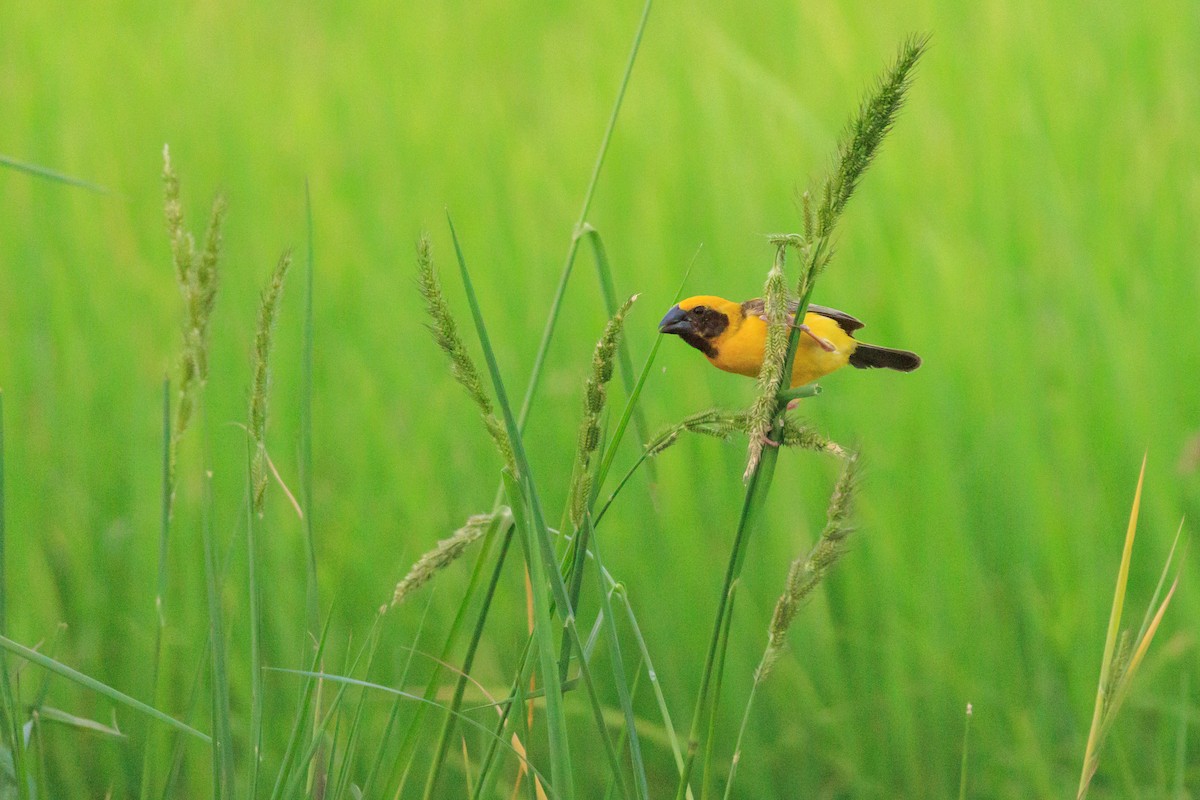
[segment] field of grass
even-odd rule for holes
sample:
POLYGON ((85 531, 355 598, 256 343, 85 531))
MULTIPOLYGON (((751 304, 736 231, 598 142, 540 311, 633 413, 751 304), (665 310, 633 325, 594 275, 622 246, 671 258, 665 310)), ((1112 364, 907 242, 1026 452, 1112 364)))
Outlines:
MULTIPOLYGON (((867 320, 866 340, 917 350, 925 364, 915 373, 840 371, 799 411, 816 429, 864 454, 852 548, 794 622, 787 651, 755 700, 734 793, 736 797, 956 797, 969 703, 968 798, 1068 797, 1078 784, 1121 544, 1143 453, 1149 458, 1128 615, 1136 626, 1181 519, 1200 513, 1200 224, 1200 18, 1191 2, 1018 4, 1000 3, 659 3, 654 7, 587 219, 604 237, 619 295, 641 294, 626 320, 627 346, 640 365, 690 263, 686 294, 759 295, 774 253, 765 235, 801 228, 794 193, 824 176, 844 121, 906 34, 933 34, 905 109, 838 228, 836 257, 812 298, 867 320)), ((268 447, 284 483, 299 492, 308 182, 314 259, 312 524, 328 672, 342 673, 413 560, 494 501, 502 461, 430 336, 416 282, 416 240, 426 229, 465 340, 478 353, 444 215, 452 213, 509 392, 520 400, 642 9, 639 4, 458 3, 320 5, 11 3, 0 53, 0 153, 106 186, 104 195, 0 168, 0 389, 3 393, 6 636, 209 732, 203 463, 213 467, 211 529, 218 559, 238 797, 246 797, 253 698, 263 699, 264 797, 283 756, 303 678, 269 670, 252 686, 244 486, 251 357, 259 295, 283 249, 295 248, 275 338, 268 447), (176 378, 183 314, 162 213, 162 144, 169 142, 190 229, 201 234, 215 192, 229 199, 204 415, 183 440, 168 563, 162 686, 153 693, 162 449, 162 378, 176 378)), ((680 736, 687 732, 744 489, 745 439, 685 438, 635 478, 597 532, 608 570, 625 585, 680 736)), ((1102 756, 1092 798, 1185 797, 1200 791, 1200 606, 1193 548, 1178 592, 1102 756)), ((838 465, 826 456, 790 450, 781 454, 772 496, 745 563, 725 661, 714 766, 722 776, 788 563, 820 534, 838 465)), ((39 797, 138 797, 147 735, 156 798, 173 763, 167 728, 56 676, 41 704, 120 728, 123 739, 45 720, 36 729, 39 797)), ((580 252, 525 437, 551 525, 565 503, 590 357, 607 317, 589 253, 580 252)), ((263 664, 306 670, 313 654, 306 610, 306 529, 275 484, 256 538, 263 664)), ((743 408, 755 398, 754 382, 714 370, 679 340, 665 340, 640 402, 652 430, 708 407, 743 408)), ((436 654, 470 576, 473 552, 383 619, 369 680, 395 686, 414 646, 436 654)), ((519 556, 505 570, 472 675, 493 695, 507 694, 528 629, 519 556)), ((645 677, 634 698, 652 797, 672 797, 678 775, 645 677)), ((592 710, 581 688, 566 694, 578 797, 601 797, 609 767, 587 738, 592 710)), ((208 746, 186 743, 169 796, 198 797, 214 792, 208 746)), ((361 754, 347 773, 360 785, 383 736, 392 697, 364 694, 361 754)), ((466 731, 467 767, 456 739, 438 797, 465 797, 483 739, 466 731)), ((39 699, 46 671, 9 656, 25 706, 39 699)), ((417 658, 403 688, 420 693, 431 664, 417 658)), ((632 433, 615 460, 619 475, 639 453, 632 433)), ((545 731, 527 737, 533 762, 546 764, 545 731)), ((432 755, 438 726, 429 725, 417 753, 432 755)), ((605 712, 621 723, 616 694, 604 689, 605 712)), ((424 773, 411 777, 403 796, 420 796, 424 773)), ((597 613, 592 591, 580 627, 597 613)))

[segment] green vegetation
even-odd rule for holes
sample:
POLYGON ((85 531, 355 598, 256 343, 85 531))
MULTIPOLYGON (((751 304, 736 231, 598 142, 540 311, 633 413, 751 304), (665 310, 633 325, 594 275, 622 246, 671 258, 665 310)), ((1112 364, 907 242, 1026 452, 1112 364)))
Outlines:
MULTIPOLYGON (((632 71, 626 69, 641 8, 523 6, 287 8, 14 6, 7 18, 20 36, 0 54, 7 106, 0 118, 0 391, 0 743, 30 732, 30 748, 0 750, 0 798, 93 796, 344 797, 672 796, 698 733, 692 794, 719 796, 737 751, 735 797, 1064 797, 1091 778, 1088 798, 1179 795, 1200 785, 1195 626, 1200 600, 1162 570, 1181 516, 1198 506, 1195 302, 1200 295, 1194 143, 1200 136, 1200 23, 1185 3, 1165 1, 1119 8, 902 5, 655 6, 632 71), (781 427, 776 394, 750 415, 754 383, 714 370, 686 346, 656 340, 655 324, 680 289, 750 297, 789 247, 813 276, 837 247, 812 296, 864 318, 874 340, 917 350, 926 364, 913 375, 838 372, 781 427), (900 36, 912 29, 934 32, 896 129, 862 181, 837 132, 900 36), (761 522, 741 553, 736 609, 720 615, 721 577, 744 511, 745 429, 767 420, 788 450, 767 449, 772 490, 751 508, 761 522), (1138 459, 1149 450, 1138 550, 1111 589, 1138 459), (1131 637, 1116 632, 1125 590, 1136 607, 1172 605, 1131 637), (433 313, 436 338, 451 355, 487 422, 451 378, 420 297, 458 320, 455 332, 433 313), (167 141, 173 159, 165 234, 158 156, 167 141), (215 196, 207 234, 197 248, 187 222, 215 196), (286 245, 307 253, 281 295, 286 245), (795 204, 796 188, 830 186, 795 204), (969 750, 960 714, 971 703, 969 750)), ((890 125, 866 107, 843 141, 882 136, 890 125)))

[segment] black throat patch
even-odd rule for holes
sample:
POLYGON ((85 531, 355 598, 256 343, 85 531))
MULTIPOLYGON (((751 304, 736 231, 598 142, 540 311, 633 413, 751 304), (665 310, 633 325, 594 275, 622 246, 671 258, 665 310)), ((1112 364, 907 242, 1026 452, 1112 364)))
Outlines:
POLYGON ((689 312, 689 317, 695 332, 681 334, 681 338, 688 344, 704 353, 709 359, 717 357, 718 350, 712 342, 728 328, 730 320, 723 312, 710 308, 706 308, 698 314, 694 310, 689 312))
POLYGON ((688 344, 704 353, 708 358, 716 358, 718 351, 709 341, 694 333, 684 333, 679 336, 688 344))

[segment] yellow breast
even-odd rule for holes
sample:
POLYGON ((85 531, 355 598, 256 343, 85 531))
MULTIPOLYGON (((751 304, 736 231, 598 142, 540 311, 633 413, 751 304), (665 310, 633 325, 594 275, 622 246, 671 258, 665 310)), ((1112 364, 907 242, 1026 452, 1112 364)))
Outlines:
MULTIPOLYGON (((834 345, 834 351, 826 351, 810 335, 801 335, 794 362, 791 385, 793 387, 809 383, 846 365, 857 343, 831 319, 809 312, 804 321, 813 332, 834 345)), ((708 358, 712 364, 722 370, 756 378, 762 367, 767 329, 766 323, 757 316, 748 316, 736 322, 712 343, 717 349, 717 356, 708 358)))

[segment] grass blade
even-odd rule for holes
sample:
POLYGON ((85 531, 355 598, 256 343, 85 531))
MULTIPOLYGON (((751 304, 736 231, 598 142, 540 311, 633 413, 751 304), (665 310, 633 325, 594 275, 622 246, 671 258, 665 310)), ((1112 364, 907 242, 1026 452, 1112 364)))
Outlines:
POLYGON ((1096 767, 1104 713, 1109 704, 1108 690, 1113 684, 1113 663, 1116 652, 1133 544, 1135 539, 1147 458, 1144 456, 1134 496, 1119 568, 1105 641, 1098 688, 1091 726, 1085 751, 1084 763, 1077 796, 1084 796, 1096 767))
MULTIPOLYGON (((435 708, 446 710, 445 706, 421 696, 388 686, 350 677, 319 672, 267 667, 269 671, 298 675, 328 681, 332 683, 347 684, 385 693, 435 708)), ((509 744, 501 740, 499 744, 526 763, 528 769, 541 780, 551 796, 560 797, 546 781, 546 776, 509 744)), ((479 731, 491 739, 494 735, 487 727, 470 717, 459 712, 460 722, 479 731)))
POLYGON ((573 267, 584 225, 593 199, 600 174, 629 82, 649 16, 653 0, 646 0, 618 91, 584 197, 579 216, 574 227, 566 259, 547 318, 518 418, 518 430, 523 430, 544 368, 544 364, 555 329, 566 289, 573 267))
MULTIPOLYGON (((617 424, 608 442, 603 458, 596 474, 593 495, 598 495, 610 470, 619 445, 638 406, 638 401, 656 358, 660 346, 664 338, 664 334, 658 333, 634 385, 628 393, 627 401, 617 424)), ((690 262, 671 303, 679 301, 700 252, 698 249, 690 262)), ((622 481, 622 485, 631 476, 632 472, 622 481)), ((642 436, 642 442, 649 441, 648 437, 642 436)), ((598 524, 600 514, 593 521, 598 524)))
MULTIPOLYGON (((167 588, 167 564, 171 510, 171 432, 170 383, 169 378, 164 378, 162 405, 161 508, 158 565, 155 602, 156 622, 155 646, 152 659, 150 695, 155 705, 163 705, 163 699, 160 695, 163 690, 160 681, 164 648, 165 620, 165 599, 167 588)), ((144 800, 150 796, 155 764, 159 761, 158 738, 151 730, 147 734, 143 749, 143 758, 139 797, 144 800)))
POLYGON ((185 733, 209 744, 213 740, 207 735, 143 702, 121 692, 53 659, 14 641, 5 636, 0 636, 0 647, 22 659, 37 665, 59 676, 110 699, 115 702, 146 715, 181 732, 185 733))
POLYGON ((114 725, 110 726, 87 718, 77 716, 50 706, 39 705, 37 712, 39 720, 59 724, 82 731, 98 734, 105 737, 120 739, 125 739, 126 735, 114 725))
POLYGON ((966 704, 965 719, 962 748, 962 755, 960 773, 960 779, 959 800, 967 800, 968 764, 968 748, 970 727, 973 716, 973 707, 971 703, 966 704))
POLYGON ((700 732, 705 726, 706 708, 708 714, 715 713, 715 705, 708 702, 713 672, 718 656, 718 652, 733 585, 740 574, 750 532, 764 506, 767 492, 772 481, 779 448, 772 447, 765 450, 757 467, 751 474, 746 489, 745 496, 718 606, 714 627, 702 674, 687 745, 687 752, 676 793, 677 800, 682 800, 690 789, 689 783, 699 745, 700 732))
MULTIPOLYGON (((508 399, 478 302, 452 220, 448 220, 466 296, 472 312, 472 316, 509 436, 520 476, 506 475, 506 488, 511 492, 514 487, 520 489, 520 496, 528 502, 528 518, 533 536, 529 546, 541 552, 527 554, 531 565, 540 568, 540 572, 532 572, 531 576, 548 583, 565 631, 564 635, 574 638, 573 644, 583 655, 579 662, 579 669, 591 703, 597 732, 601 739, 614 776, 620 776, 619 762, 605 722, 597 691, 591 677, 585 650, 577 629, 574 614, 561 573, 554 567, 556 561, 540 500, 532 476, 521 436, 508 399)), ((554 673, 543 673, 543 680, 547 685, 547 697, 560 689, 548 685, 556 679, 554 673)), ((569 799, 573 795, 573 785, 557 784, 569 799)), ((565 719, 552 721, 553 726, 560 726, 565 738, 565 719)))
POLYGON ((271 800, 278 800, 282 797, 285 783, 289 782, 293 774, 304 771, 302 767, 296 767, 296 756, 303 744, 305 734, 309 729, 308 721, 314 705, 313 701, 315 693, 314 686, 320 673, 318 668, 324 655, 331 618, 327 618, 313 654, 310 674, 301 689, 297 712, 274 785, 270 796, 271 800))
MULTIPOLYGON (((574 796, 573 775, 561 686, 554 654, 555 649, 547 599, 540 586, 535 585, 532 594, 534 609, 534 644, 539 658, 545 697, 552 785, 568 798, 574 796)), ((516 528, 520 533, 529 576, 533 580, 539 580, 548 571, 542 551, 533 541, 534 537, 526 511, 528 502, 523 486, 512 476, 506 473, 505 477, 516 528)))
POLYGON ((320 626, 320 609, 313 521, 313 420, 312 407, 313 385, 313 359, 315 332, 314 315, 314 289, 315 255, 311 193, 306 179, 305 194, 307 245, 301 372, 301 387, 299 401, 300 435, 300 455, 299 460, 301 503, 304 510, 302 521, 307 551, 306 572, 306 599, 308 632, 315 639, 320 626))
MULTIPOLYGON (((633 706, 633 702, 624 668, 624 663, 610 597, 610 589, 604 585, 604 571, 597 538, 592 537, 592 551, 596 564, 595 573, 602 605, 603 618, 613 665, 613 681, 617 692, 619 703, 625 718, 624 732, 628 737, 631 761, 635 779, 634 786, 639 800, 649 800, 650 793, 633 706)), ((590 513, 584 524, 591 527, 590 513)))
POLYGON ((230 704, 226 662, 226 649, 219 590, 219 570, 216 560, 215 545, 212 527, 212 473, 206 469, 203 481, 202 518, 202 535, 205 564, 209 621, 211 715, 213 728, 212 745, 213 792, 215 800, 227 800, 235 796, 235 775, 233 757, 233 738, 230 720, 230 704))
POLYGON ((492 519, 488 536, 495 537, 503 527, 501 549, 490 582, 485 590, 482 605, 455 688, 448 714, 440 735, 425 788, 424 797, 428 800, 432 797, 453 737, 455 725, 477 649, 482 639, 484 625, 500 579, 504 562, 514 534, 515 524, 512 516, 497 514, 492 519))
POLYGON ((0 155, 0 165, 22 172, 64 184, 85 189, 100 194, 109 194, 110 190, 100 185, 81 179, 73 177, 57 171, 3 155, 0 155))
MULTIPOLYGON (((31 791, 26 766, 20 707, 13 693, 8 667, 7 655, 0 651, 0 706, 10 747, 14 778, 19 798, 29 796, 31 791)), ((4 394, 0 389, 0 640, 7 636, 7 585, 5 485, 4 394)))
POLYGON ((247 574, 249 601, 250 657, 250 683, 251 705, 250 730, 251 744, 250 748, 251 766, 250 798, 257 798, 262 756, 263 698, 261 667, 261 632, 259 570, 257 551, 257 540, 263 520, 253 507, 255 491, 252 463, 254 458, 249 441, 247 444, 246 485, 247 529, 247 574))
MULTIPOLYGON (((607 314, 610 319, 617 313, 619 305, 607 252, 598 231, 589 224, 584 224, 583 230, 590 243, 607 314)), ((635 399, 635 388, 640 385, 634 376, 632 360, 627 337, 623 336, 618 344, 618 364, 627 399, 635 399)), ((632 402, 627 405, 632 411, 636 433, 641 441, 648 440, 649 430, 643 410, 639 404, 632 402)), ((652 485, 657 482, 657 471, 652 462, 646 467, 652 485)), ((662 334, 657 335, 654 349, 662 339, 662 334)), ((612 445, 620 441, 618 436, 612 445)))

